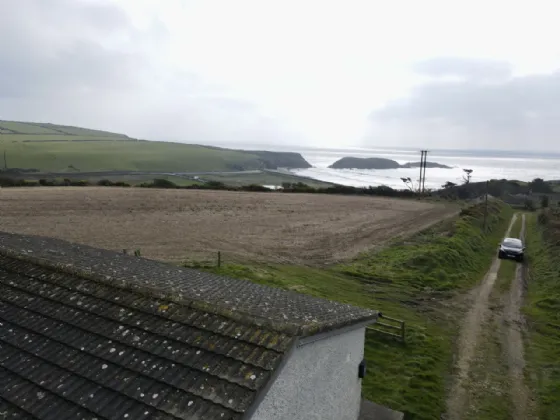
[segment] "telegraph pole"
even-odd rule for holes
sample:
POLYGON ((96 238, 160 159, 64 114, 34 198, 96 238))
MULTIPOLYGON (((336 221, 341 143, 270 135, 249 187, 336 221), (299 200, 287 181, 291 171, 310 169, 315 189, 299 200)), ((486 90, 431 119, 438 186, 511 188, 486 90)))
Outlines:
POLYGON ((424 164, 422 182, 422 191, 424 194, 425 190, 425 181, 426 175, 427 159, 427 155, 428 151, 426 149, 424 152, 424 164))
POLYGON ((418 190, 420 193, 424 193, 425 189, 425 178, 427 159, 427 155, 428 151, 426 150, 421 150, 420 172, 420 174, 418 190))
POLYGON ((487 179, 486 184, 485 200, 484 217, 484 232, 486 232, 487 224, 488 205, 488 192, 489 182, 487 179))
POLYGON ((421 155, 420 168, 420 172, 418 188, 418 192, 421 192, 422 188, 423 169, 424 155, 425 151, 423 150, 421 150, 421 155))

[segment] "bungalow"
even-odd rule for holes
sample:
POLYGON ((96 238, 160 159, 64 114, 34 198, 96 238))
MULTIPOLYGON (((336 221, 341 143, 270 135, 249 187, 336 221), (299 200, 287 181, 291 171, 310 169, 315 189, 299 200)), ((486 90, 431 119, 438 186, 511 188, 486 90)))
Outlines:
POLYGON ((74 419, 143 420, 201 419, 358 420, 362 406, 371 412, 367 418, 373 418, 370 404, 361 401, 361 379, 366 373, 364 358, 365 327, 376 320, 378 312, 238 280, 169 265, 159 262, 44 237, 0 233, 0 412, 4 419, 74 419))

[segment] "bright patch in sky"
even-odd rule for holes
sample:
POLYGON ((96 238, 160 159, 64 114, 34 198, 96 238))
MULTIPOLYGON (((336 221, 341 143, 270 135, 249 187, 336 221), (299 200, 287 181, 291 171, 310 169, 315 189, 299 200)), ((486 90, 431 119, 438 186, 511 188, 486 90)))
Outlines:
POLYGON ((560 53, 556 6, 552 1, 492 1, 396 0, 391 2, 368 0, 330 1, 184 0, 49 0, 29 0, 0 2, 0 118, 70 123, 125 132, 138 137, 204 143, 286 143, 328 146, 350 145, 467 148, 491 147, 556 149, 560 115, 560 53))

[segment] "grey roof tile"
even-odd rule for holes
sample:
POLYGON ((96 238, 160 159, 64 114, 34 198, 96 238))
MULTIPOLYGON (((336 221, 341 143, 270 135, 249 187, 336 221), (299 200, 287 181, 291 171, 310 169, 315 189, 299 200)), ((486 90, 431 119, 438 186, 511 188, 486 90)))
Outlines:
POLYGON ((17 406, 0 397, 0 412, 3 415, 2 420, 32 420, 37 418, 26 412, 17 406))
MULTIPOLYGON (((247 282, 184 268, 179 268, 155 261, 98 249, 51 238, 0 233, 0 254, 20 258, 60 271, 77 275, 82 278, 130 289, 159 298, 227 316, 289 334, 307 335, 343 326, 353 322, 373 320, 377 314, 373 311, 247 282)), ((114 300, 132 304, 129 296, 115 296, 114 300)))
POLYGON ((249 408, 299 336, 376 318, 374 312, 259 286, 250 283, 174 267, 147 260, 45 238, 17 236, 0 232, 0 383, 6 384, 0 391, 0 406, 14 418, 35 418, 41 420, 72 418, 125 419, 171 419, 238 420, 249 408))

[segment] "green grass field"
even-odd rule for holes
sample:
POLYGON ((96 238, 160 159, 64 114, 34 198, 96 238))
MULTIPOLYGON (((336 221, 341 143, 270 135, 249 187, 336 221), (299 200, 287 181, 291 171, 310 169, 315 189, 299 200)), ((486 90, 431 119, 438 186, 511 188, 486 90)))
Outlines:
POLYGON ((59 139, 66 139, 71 140, 73 136, 81 136, 90 137, 92 136, 119 139, 124 139, 129 138, 124 135, 105 131, 89 129, 71 126, 60 125, 48 123, 24 122, 6 121, 0 120, 0 133, 7 134, 12 134, 11 140, 20 140, 15 136, 22 135, 38 135, 30 139, 40 139, 44 135, 54 135, 59 139))
POLYGON ((526 339, 526 354, 527 364, 526 375, 538 400, 540 419, 560 419, 560 237, 560 212, 547 212, 547 220, 534 214, 529 215, 528 222, 526 240, 529 264, 528 293, 524 310, 526 315, 529 330, 526 339))
POLYGON ((259 169, 262 165, 257 156, 244 152, 217 150, 207 148, 200 146, 171 143, 142 141, 88 142, 48 142, 3 142, 3 148, 6 152, 7 164, 9 168, 34 168, 42 171, 59 172, 65 171, 71 166, 82 172, 95 171, 127 170, 134 171, 171 171, 177 172, 188 171, 226 171, 238 168, 247 169, 259 169))
POLYGON ((251 152, 207 147, 196 145, 180 143, 145 141, 130 138, 125 135, 96 130, 50 124, 29 123, 0 121, 0 168, 4 168, 4 163, 9 168, 37 169, 43 172, 64 172, 70 167, 82 172, 123 171, 157 171, 176 172, 235 171, 279 167, 293 167, 308 164, 297 154, 255 151, 251 152))
POLYGON ((363 396, 375 402, 415 415, 414 419, 436 419, 444 412, 446 387, 450 378, 459 311, 448 306, 455 294, 471 287, 481 279, 495 254, 493 250, 505 232, 512 213, 511 208, 502 204, 492 203, 489 220, 490 233, 483 234, 481 228, 482 206, 470 209, 457 219, 444 222, 411 238, 398 242, 376 254, 364 254, 354 261, 325 269, 285 265, 257 265, 225 264, 218 268, 190 261, 187 265, 275 287, 279 287, 381 311, 388 316, 404 320, 406 324, 406 340, 404 344, 374 332, 368 332, 365 350, 369 373, 363 384, 363 396))

